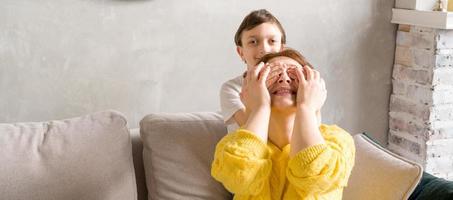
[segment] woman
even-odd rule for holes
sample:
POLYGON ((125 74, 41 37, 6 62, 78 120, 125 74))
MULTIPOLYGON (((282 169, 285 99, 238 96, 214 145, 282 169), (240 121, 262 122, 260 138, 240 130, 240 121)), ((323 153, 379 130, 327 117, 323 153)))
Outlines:
POLYGON ((316 111, 320 110, 326 100, 326 92, 325 85, 317 71, 311 69, 304 58, 296 51, 289 48, 280 52, 268 54, 261 58, 259 65, 248 70, 245 80, 244 91, 241 95, 243 101, 249 113, 247 120, 242 127, 233 133, 226 135, 217 145, 211 173, 214 178, 222 183, 231 192, 235 194, 234 199, 238 200, 243 199, 341 199, 343 189, 346 185, 354 162, 355 149, 352 138, 347 132, 336 126, 320 125, 316 116, 316 111), (277 78, 267 79, 271 70, 271 65, 274 70, 276 65, 279 73, 277 78))

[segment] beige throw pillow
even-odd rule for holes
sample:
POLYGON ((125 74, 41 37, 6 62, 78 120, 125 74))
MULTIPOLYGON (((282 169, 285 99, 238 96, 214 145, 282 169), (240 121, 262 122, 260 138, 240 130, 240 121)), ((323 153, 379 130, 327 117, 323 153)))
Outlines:
POLYGON ((343 199, 348 200, 360 200, 364 199, 369 200, 398 200, 407 199, 413 191, 421 179, 423 171, 421 165, 403 158, 385 149, 371 140, 363 134, 358 134, 354 136, 356 148, 356 154, 355 165, 353 169, 347 186, 344 191, 343 199))
POLYGON ((145 117, 140 123, 140 128, 144 151, 143 153, 147 187, 148 189, 148 199, 153 200, 186 199, 195 200, 200 199, 204 200, 208 199, 213 200, 232 199, 232 196, 224 188, 221 183, 214 180, 211 176, 210 171, 216 144, 226 133, 226 128, 220 115, 213 113, 182 113, 180 114, 152 114, 145 117))
POLYGON ((43 122, 0 124, 0 199, 67 200, 71 199, 84 200, 137 200, 137 195, 132 158, 130 138, 126 120, 119 112, 107 111, 71 119, 43 122))

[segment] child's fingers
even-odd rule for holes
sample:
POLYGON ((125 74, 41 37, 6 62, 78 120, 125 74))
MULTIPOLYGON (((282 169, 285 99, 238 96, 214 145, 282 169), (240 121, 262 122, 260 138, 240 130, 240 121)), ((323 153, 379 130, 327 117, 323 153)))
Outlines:
POLYGON ((266 84, 266 80, 268 80, 268 76, 270 72, 270 67, 268 66, 266 66, 261 70, 259 79, 262 84, 266 84))
POLYGON ((282 68, 278 68, 274 66, 275 67, 271 67, 270 65, 270 69, 269 78, 276 76, 277 76, 282 73, 283 69, 282 68))
POLYGON ((259 74, 264 66, 264 63, 262 62, 260 63, 254 67, 253 66, 252 70, 250 74, 251 74, 251 79, 254 80, 258 80, 259 76, 259 74))
POLYGON ((268 87, 278 80, 278 76, 270 77, 270 75, 269 75, 266 81, 266 86, 268 87))
POLYGON ((269 85, 273 83, 277 80, 278 80, 279 77, 282 72, 282 69, 280 68, 273 68, 275 69, 270 68, 270 71, 266 81, 266 85, 269 85))
POLYGON ((297 68, 293 67, 295 68, 290 68, 286 71, 288 71, 288 75, 290 79, 295 80, 297 80, 297 73, 296 75, 297 71, 296 73, 297 68))

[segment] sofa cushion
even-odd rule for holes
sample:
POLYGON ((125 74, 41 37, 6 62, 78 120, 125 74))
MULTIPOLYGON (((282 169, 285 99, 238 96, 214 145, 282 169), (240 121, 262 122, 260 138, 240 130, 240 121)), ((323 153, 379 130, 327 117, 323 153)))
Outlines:
POLYGON ((221 116, 216 113, 194 113, 166 114, 152 114, 145 117, 140 123, 140 131, 143 142, 144 153, 143 151, 147 187, 149 199, 155 200, 166 199, 232 199, 231 194, 226 191, 223 186, 212 178, 210 173, 211 165, 216 144, 227 132, 221 116))
POLYGON ((356 148, 356 156, 355 165, 353 169, 347 186, 344 191, 344 199, 356 199, 379 200, 384 199, 393 200, 407 199, 420 181, 422 174, 422 167, 418 164, 401 157, 387 150, 379 145, 363 134, 358 134, 354 136, 356 148))
POLYGON ((114 111, 106 111, 71 119, 43 122, 18 123, 10 124, 0 124, 0 199, 25 199, 48 200, 75 199, 117 200, 136 199, 137 195, 132 158, 130 137, 125 118, 120 114, 114 111))

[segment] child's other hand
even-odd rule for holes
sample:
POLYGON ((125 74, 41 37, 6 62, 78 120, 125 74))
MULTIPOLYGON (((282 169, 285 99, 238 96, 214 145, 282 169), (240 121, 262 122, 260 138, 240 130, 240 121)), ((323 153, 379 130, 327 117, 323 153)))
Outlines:
POLYGON ((310 67, 306 65, 303 68, 299 67, 296 70, 298 84, 297 101, 297 107, 303 107, 315 111, 321 110, 322 107, 325 101, 327 96, 327 92, 324 80, 320 76, 319 72, 310 68, 310 67))
POLYGON ((256 66, 251 68, 247 73, 246 78, 244 79, 242 91, 240 95, 241 99, 246 107, 246 110, 257 110, 263 108, 270 108, 270 96, 268 90, 266 86, 266 81, 270 71, 270 67, 264 64, 265 63, 261 63, 256 66))

